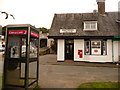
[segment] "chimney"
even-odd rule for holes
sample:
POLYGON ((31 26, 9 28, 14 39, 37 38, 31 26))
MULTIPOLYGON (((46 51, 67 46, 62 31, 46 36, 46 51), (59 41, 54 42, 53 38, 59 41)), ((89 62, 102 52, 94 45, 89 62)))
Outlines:
POLYGON ((96 0, 98 5, 98 13, 101 14, 105 14, 105 0, 96 0))

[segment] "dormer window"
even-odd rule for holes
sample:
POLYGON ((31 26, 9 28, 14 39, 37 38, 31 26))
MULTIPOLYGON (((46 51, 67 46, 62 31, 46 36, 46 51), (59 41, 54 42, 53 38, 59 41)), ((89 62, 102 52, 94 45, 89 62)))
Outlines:
POLYGON ((97 21, 84 21, 84 29, 82 30, 86 31, 97 30, 97 21))

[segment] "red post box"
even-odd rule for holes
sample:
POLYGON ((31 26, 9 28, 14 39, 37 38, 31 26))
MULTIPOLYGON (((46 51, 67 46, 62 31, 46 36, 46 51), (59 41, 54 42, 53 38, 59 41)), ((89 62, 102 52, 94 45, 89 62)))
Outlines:
POLYGON ((78 52, 79 58, 83 58, 83 51, 82 50, 78 50, 78 52))

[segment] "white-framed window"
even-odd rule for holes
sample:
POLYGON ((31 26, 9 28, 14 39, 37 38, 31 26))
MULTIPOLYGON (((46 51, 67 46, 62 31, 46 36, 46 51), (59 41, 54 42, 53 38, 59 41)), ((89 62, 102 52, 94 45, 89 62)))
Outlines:
POLYGON ((82 30, 87 31, 88 31, 91 30, 89 31, 93 30, 97 30, 97 21, 84 21, 84 29, 82 30))
POLYGON ((85 55, 107 55, 107 41, 105 40, 85 40, 85 55))

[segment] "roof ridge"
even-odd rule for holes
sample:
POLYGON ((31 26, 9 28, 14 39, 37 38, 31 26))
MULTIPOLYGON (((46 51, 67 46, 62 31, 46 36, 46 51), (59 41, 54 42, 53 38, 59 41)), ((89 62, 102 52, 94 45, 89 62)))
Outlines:
MULTIPOLYGON (((93 12, 88 12, 84 13, 54 13, 58 15, 61 14, 59 15, 64 14, 93 14, 95 13, 93 12)), ((108 13, 118 13, 118 11, 113 11, 111 12, 105 12, 108 13)), ((94 14, 98 14, 98 12, 97 12, 94 14)))

